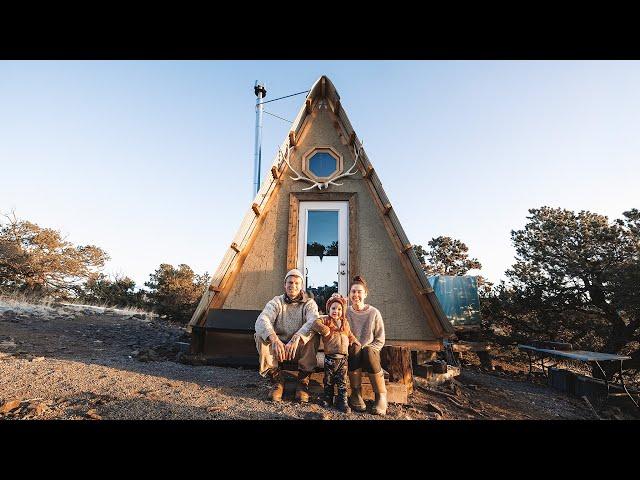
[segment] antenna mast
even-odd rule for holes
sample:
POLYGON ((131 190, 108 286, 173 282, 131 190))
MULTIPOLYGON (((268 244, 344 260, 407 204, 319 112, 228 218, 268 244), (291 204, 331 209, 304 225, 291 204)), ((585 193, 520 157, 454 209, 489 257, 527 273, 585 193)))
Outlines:
POLYGON ((254 180, 252 200, 258 192, 260 187, 261 161, 261 151, 262 129, 263 109, 262 100, 266 95, 266 91, 265 84, 260 84, 256 79, 254 87, 254 92, 256 96, 256 117, 255 138, 254 161, 254 180))

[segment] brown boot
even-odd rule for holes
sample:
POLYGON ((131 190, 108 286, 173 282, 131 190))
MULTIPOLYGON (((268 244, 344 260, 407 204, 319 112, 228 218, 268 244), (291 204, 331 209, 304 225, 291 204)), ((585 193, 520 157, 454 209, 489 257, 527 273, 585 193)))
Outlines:
POLYGON ((308 372, 298 371, 298 383, 296 388, 295 397, 296 400, 302 403, 309 403, 309 383, 312 372, 308 372))
POLYGON ((372 408, 372 414, 382 416, 386 415, 387 405, 387 392, 384 377, 384 373, 381 369, 380 373, 374 374, 369 373, 369 376, 371 383, 375 396, 375 401, 372 408))
POLYGON ((279 369, 275 369, 270 372, 270 377, 271 385, 269 395, 269 399, 274 402, 281 402, 284 390, 284 379, 279 369))
POLYGON ((361 392, 362 370, 358 368, 358 370, 348 372, 349 382, 351 390, 351 394, 349 396, 348 402, 351 407, 354 411, 361 412, 366 412, 366 405, 362 397, 361 392))

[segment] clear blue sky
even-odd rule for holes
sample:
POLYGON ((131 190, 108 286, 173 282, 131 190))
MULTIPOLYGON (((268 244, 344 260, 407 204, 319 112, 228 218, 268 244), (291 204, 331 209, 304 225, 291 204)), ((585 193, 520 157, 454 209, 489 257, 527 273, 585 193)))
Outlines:
MULTIPOLYGON (((160 263, 189 264, 197 273, 214 272, 251 202, 254 130, 254 80, 266 81, 269 99, 309 89, 318 76, 326 73, 338 88, 343 106, 376 168, 411 242, 425 245, 434 236, 447 235, 462 239, 483 265, 482 274, 495 282, 514 261, 509 231, 524 226, 528 209, 545 205, 598 212, 617 219, 624 210, 639 206, 638 181, 640 170, 640 62, 586 61, 57 61, 24 62, 1 61, 0 72, 0 211, 15 210, 18 217, 63 231, 73 243, 99 245, 113 257, 104 272, 128 274, 141 286, 160 263)), ((290 125, 265 114, 262 166, 266 172, 290 125)), ((293 121, 304 96, 267 104, 267 110, 293 121)))

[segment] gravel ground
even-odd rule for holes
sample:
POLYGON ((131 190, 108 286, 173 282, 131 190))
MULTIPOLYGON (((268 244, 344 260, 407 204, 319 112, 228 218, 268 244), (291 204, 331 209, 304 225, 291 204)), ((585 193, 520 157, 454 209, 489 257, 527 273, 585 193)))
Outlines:
POLYGON ((334 410, 325 409, 316 403, 302 405, 286 400, 278 404, 267 401, 268 383, 253 370, 210 366, 195 366, 178 363, 188 347, 188 336, 182 327, 153 316, 109 309, 80 306, 55 306, 49 307, 0 302, 0 419, 342 419, 381 420, 415 419, 428 420, 453 419, 592 419, 594 414, 580 400, 503 372, 485 372, 473 368, 465 369, 458 379, 436 388, 417 376, 410 403, 406 405, 390 405, 387 416, 383 418, 364 413, 346 415, 334 410))

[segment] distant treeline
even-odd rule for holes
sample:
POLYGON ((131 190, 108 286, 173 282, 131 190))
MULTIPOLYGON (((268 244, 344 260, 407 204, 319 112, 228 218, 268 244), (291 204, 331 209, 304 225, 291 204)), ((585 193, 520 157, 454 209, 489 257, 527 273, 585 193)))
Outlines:
POLYGON ((198 275, 187 265, 182 264, 177 267, 162 263, 149 277, 143 288, 137 289, 134 281, 128 277, 118 275, 110 277, 99 272, 110 258, 107 253, 97 246, 81 246, 75 245, 63 238, 59 231, 42 227, 28 221, 18 219, 13 214, 2 216, 0 227, 0 293, 9 295, 17 293, 36 298, 46 297, 58 300, 73 300, 86 303, 152 311, 176 321, 188 322, 209 280, 208 274, 198 275))

